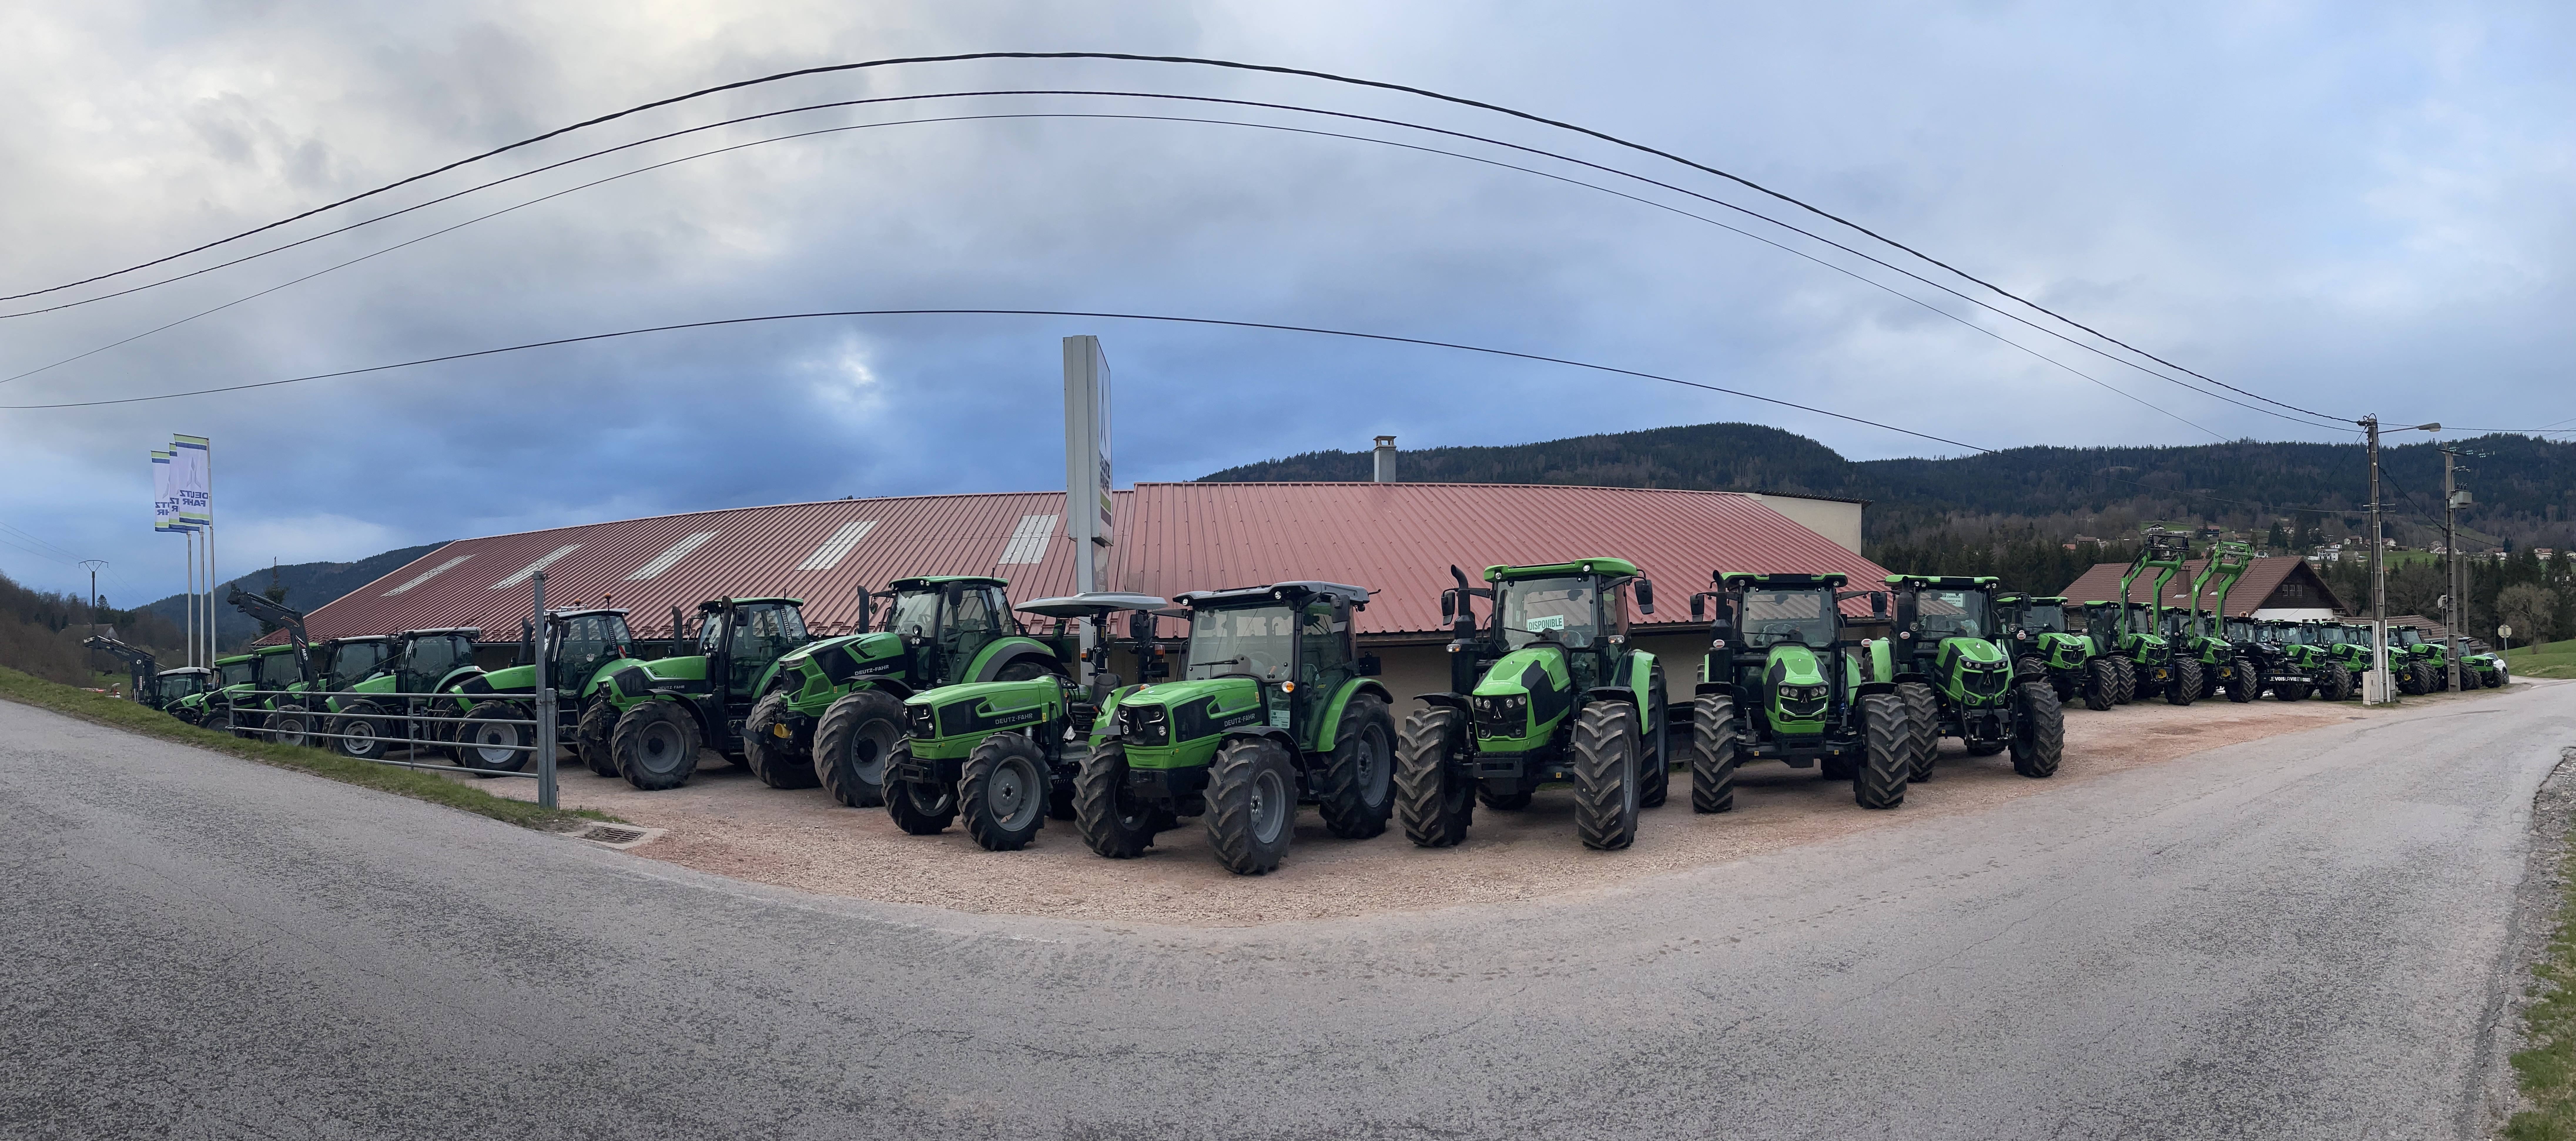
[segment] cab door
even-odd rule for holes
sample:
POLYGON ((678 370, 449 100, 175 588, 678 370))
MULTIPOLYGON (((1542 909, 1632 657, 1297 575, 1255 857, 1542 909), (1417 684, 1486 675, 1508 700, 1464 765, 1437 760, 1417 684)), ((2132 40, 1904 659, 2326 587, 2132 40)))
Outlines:
POLYGON ((938 636, 937 682, 951 685, 968 679, 963 676, 984 648, 1012 632, 1009 615, 1001 590, 989 584, 956 584, 948 588, 938 636))
POLYGON ((1297 687, 1289 706, 1293 714, 1292 730, 1300 742, 1319 740, 1322 718, 1332 697, 1353 673, 1352 635, 1347 608, 1330 602, 1311 602, 1299 614, 1299 635, 1293 676, 1297 687))

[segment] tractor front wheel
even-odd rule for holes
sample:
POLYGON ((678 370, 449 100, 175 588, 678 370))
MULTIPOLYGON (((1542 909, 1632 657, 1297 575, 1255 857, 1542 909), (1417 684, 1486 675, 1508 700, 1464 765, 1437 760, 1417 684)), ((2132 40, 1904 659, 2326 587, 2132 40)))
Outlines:
POLYGON ((819 782, 843 805, 856 808, 875 807, 885 801, 884 784, 888 757, 905 735, 903 705, 890 694, 874 689, 859 689, 836 700, 825 712, 815 731, 812 764, 819 782))
POLYGON ((2189 706, 2200 694, 2202 672, 2200 663, 2197 659, 2182 658, 2175 661, 2171 668, 2164 695, 2167 703, 2176 706, 2189 706))
POLYGON ((2113 658, 2119 677, 2119 688, 2113 703, 2121 705, 2129 704, 2134 701, 2137 691, 2137 668, 2134 660, 2126 657, 2113 658))
POLYGON ((1572 741, 1577 833, 1586 847, 1598 850, 1622 850, 1634 843, 1640 794, 1637 713, 1634 707, 1618 701, 1598 701, 1583 709, 1576 720, 1572 741))
POLYGON ((962 766, 956 800, 969 835, 988 851, 1017 851, 1029 844, 1044 824, 1050 781, 1043 753, 1028 737, 1006 731, 989 736, 972 751, 962 766))
POLYGON ((683 785, 694 775, 701 738, 697 721, 674 701, 648 700, 629 708, 620 716, 611 735, 611 748, 621 775, 636 788, 647 791, 665 790, 683 785))
POLYGON ((1432 706, 1416 711, 1407 717, 1398 746, 1395 771, 1398 813, 1410 842, 1423 847, 1447 847, 1462 842, 1470 825, 1476 798, 1476 781, 1458 772, 1453 760, 1468 748, 1463 711, 1450 707, 1432 706))
POLYGON ((332 744, 333 750, 353 759, 373 761, 382 758, 389 750, 383 738, 387 726, 383 719, 384 711, 373 702, 357 701, 346 707, 336 724, 337 735, 332 744))
POLYGON ((2042 686, 2022 686, 2010 748, 2014 771, 2021 776, 2038 779, 2050 777, 2058 770, 2063 750, 2063 708, 2052 689, 2042 686))
POLYGON ((1906 707, 1895 694, 1869 694, 1859 698, 1866 748, 1854 780, 1855 803, 1866 809, 1890 809, 1902 805, 1912 764, 1911 742, 1913 735, 1906 707))
POLYGON ((1938 704, 1931 685, 1921 682, 1908 682, 1897 685, 1895 694, 1902 706, 1911 733, 1907 780, 1918 782, 1932 780, 1937 762, 1941 729, 1938 704))
POLYGON ((533 719, 533 713, 517 703, 487 700, 477 704, 460 727, 458 758, 463 767, 480 772, 522 772, 533 758, 534 730, 530 725, 516 723, 533 719))
POLYGON ((1319 811, 1329 832, 1343 839, 1367 839, 1383 834, 1393 810, 1394 723, 1386 703, 1370 693, 1359 693, 1348 698, 1335 734, 1335 745, 1326 762, 1319 811))
POLYGON ((774 789, 791 790, 814 788, 821 782, 811 756, 801 754, 795 747, 792 729, 788 724, 787 694, 774 691, 756 702, 744 723, 742 731, 743 756, 747 767, 766 785, 774 789))
POLYGON ((1733 808, 1736 770, 1739 762, 1736 714, 1732 697, 1722 694, 1701 695, 1693 704, 1691 772, 1692 808, 1697 813, 1719 813, 1733 808))
POLYGON ((1111 743, 1095 748, 1084 761, 1075 780, 1075 817, 1077 829, 1087 845, 1100 856, 1123 859, 1139 857, 1151 845, 1163 817, 1162 810, 1133 796, 1128 783, 1129 768, 1122 744, 1111 743))
POLYGON ((2401 694, 2410 696, 2423 694, 2426 690, 2423 673, 2418 667, 2417 663, 2405 662, 2392 665, 2391 670, 2401 694))
POLYGON ((290 703, 280 706, 268 716, 266 738, 274 743, 299 747, 313 744, 310 715, 303 705, 290 703))
POLYGON ((898 742, 886 756, 887 777, 881 784, 881 802, 899 829, 910 835, 933 835, 943 831, 957 818, 959 807, 954 787, 934 782, 917 782, 894 777, 891 773, 909 761, 909 742, 898 742))
POLYGON ((2234 703, 2249 703, 2259 696, 2261 686, 2254 663, 2241 657, 2234 660, 2230 678, 2226 681, 2226 690, 2229 700, 2234 703))
POLYGON ((2094 711, 2106 711, 2114 706, 2119 683, 2118 670, 2110 658, 2092 658, 2086 663, 2086 680, 2083 696, 2086 707, 2094 711))
POLYGON ((576 724, 576 750, 584 765, 597 776, 614 778, 620 775, 610 743, 620 711, 603 693, 593 697, 582 709, 576 724))
POLYGON ((1210 763, 1205 824, 1212 849, 1220 863, 1237 875, 1261 875, 1277 868, 1290 846, 1298 804, 1297 781, 1286 748, 1267 737, 1244 737, 1223 745, 1210 763))
POLYGON ((2328 665, 2323 672, 2324 679, 2318 690, 2325 700, 2339 702, 2351 697, 2357 684, 2351 671, 2339 662, 2328 665))

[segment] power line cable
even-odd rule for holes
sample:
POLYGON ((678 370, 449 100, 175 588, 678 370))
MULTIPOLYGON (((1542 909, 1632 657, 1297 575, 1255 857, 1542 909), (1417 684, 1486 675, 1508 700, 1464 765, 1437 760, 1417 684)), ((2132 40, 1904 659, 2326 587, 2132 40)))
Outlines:
POLYGON ((1273 323, 1168 315, 1032 309, 959 308, 916 308, 908 309, 829 311, 768 315, 680 323, 561 338, 281 379, 135 397, 43 404, 0 405, 4 410, 38 410, 130 404, 264 388, 386 371, 536 349, 663 332, 823 318, 959 315, 1064 317, 1161 322, 1291 332, 1439 348, 1560 365, 1675 384, 1783 406, 1981 452, 1990 449, 1889 424, 1749 392, 1640 371, 1558 357, 1420 338, 1273 323))
MULTIPOLYGON (((849 125, 812 130, 739 143, 682 156, 551 192, 352 258, 66 358, 0 379, 0 386, 62 366, 335 271, 498 216, 596 186, 692 160, 774 142, 888 126, 1003 119, 1109 119, 1225 125, 1366 142, 1485 164, 1582 187, 1692 219, 1779 249, 1926 309, 2142 406, 2223 441, 2224 435, 1974 322, 1862 274, 1776 240, 1691 211, 1557 173, 1423 145, 1315 129, 1199 117, 1047 112, 952 116, 849 125)), ((364 222, 332 232, 343 232, 364 222)))
POLYGON ((1859 224, 1742 176, 1653 147, 1589 128, 1500 105, 1412 86, 1307 69, 1196 57, 1100 52, 980 52, 930 56, 900 57, 803 68, 704 88, 602 115, 498 147, 250 230, 120 270, 25 293, 0 295, 0 300, 16 300, 101 280, 199 252, 452 170, 575 131, 650 110, 723 92, 815 75, 917 64, 995 60, 1088 59, 1175 64, 1294 76, 1408 94, 1495 113, 1569 131, 1663 159, 1728 180, 1843 226, 2090 335, 2214 385, 2263 402, 2321 419, 2344 419, 2279 401, 2209 377, 2111 336, 1859 224))

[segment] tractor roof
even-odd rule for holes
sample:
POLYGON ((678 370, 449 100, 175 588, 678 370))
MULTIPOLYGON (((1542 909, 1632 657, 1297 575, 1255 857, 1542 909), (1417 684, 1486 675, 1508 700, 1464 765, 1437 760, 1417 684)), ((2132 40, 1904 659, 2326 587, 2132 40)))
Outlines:
POLYGON ((1589 574, 1610 577, 1633 577, 1641 573, 1638 567, 1628 560, 1604 557, 1591 557, 1563 563, 1532 566, 1493 565, 1486 568, 1484 578, 1489 582, 1548 577, 1559 577, 1589 574))
POLYGON ((1109 611, 1154 611, 1170 605, 1168 601, 1157 596, 1119 592, 1089 592, 1070 596, 1034 600, 1015 607, 1018 611, 1052 617, 1086 617, 1109 611))
POLYGON ((277 645, 257 648, 247 657, 259 657, 272 656, 292 652, 294 648, 292 645, 277 645))
POLYGON ((1842 587, 1848 583, 1848 576, 1841 573, 1811 574, 1759 574, 1747 572, 1715 572, 1712 579, 1726 587, 1756 586, 1770 588, 1803 588, 1842 587))
POLYGON ((1264 586, 1185 592, 1174 597, 1172 601, 1194 609, 1205 609, 1288 601, 1293 596, 1321 595, 1360 608, 1365 608, 1370 592, 1365 588, 1345 584, 1302 580, 1276 583, 1264 586))
POLYGON ((245 653, 220 657, 213 663, 217 666, 251 661, 255 659, 255 654, 245 653))
POLYGON ((1968 589, 1992 589, 2000 585, 2000 579, 1992 576, 1936 576, 1901 574, 1891 574, 1884 579, 1888 585, 1922 587, 1957 590, 1968 589))
POLYGON ((2070 600, 2064 596, 2026 596, 2023 600, 2032 605, 2065 605, 2070 600))
POLYGON ((339 645, 360 642, 379 642, 391 640, 392 635, 357 635, 338 637, 327 640, 319 644, 324 646, 339 645))
POLYGON ((447 627, 415 629, 402 631, 395 637, 406 638, 425 636, 452 635, 460 634, 479 640, 481 630, 477 627, 447 627))
POLYGON ((210 674, 214 672, 206 667, 196 666, 182 666, 158 671, 156 677, 164 677, 176 675, 210 674))
POLYGON ((1008 587, 1008 580, 999 577, 971 575, 954 575, 950 576, 916 576, 893 580, 888 585, 889 590, 929 588, 958 583, 987 584, 1008 587))
POLYGON ((739 606, 757 604, 776 603, 802 607, 804 603, 802 599, 782 596, 769 596, 767 597, 741 597, 726 599, 716 599, 703 602, 699 605, 700 612, 708 612, 722 609, 729 606, 739 606))
POLYGON ((578 609, 549 609, 548 614, 551 619, 566 619, 598 615, 611 615, 624 616, 630 612, 624 608, 582 608, 578 609))

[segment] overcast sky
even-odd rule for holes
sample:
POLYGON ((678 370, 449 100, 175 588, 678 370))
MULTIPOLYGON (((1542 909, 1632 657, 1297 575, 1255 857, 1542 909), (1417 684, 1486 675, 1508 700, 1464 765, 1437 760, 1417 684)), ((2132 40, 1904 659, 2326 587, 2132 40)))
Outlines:
MULTIPOLYGON (((0 293, 40 288, 158 257, 580 119, 704 86, 821 63, 980 50, 1106 50, 1278 63, 1427 87, 1574 122, 1697 159, 1812 202, 2214 378, 2332 414, 2523 429, 2576 416, 2569 274, 2576 188, 2575 42, 2566 5, 2276 4, 2065 5, 921 3, 126 3, 0 4, 0 293)), ((1089 97, 1019 95, 806 111, 590 159, 234 267, 60 312, 0 319, 0 376, 18 376, 235 300, 233 306, 0 386, 0 405, 103 399, 264 380, 634 326, 823 309, 990 307, 1133 312, 1285 323, 1446 340, 1590 361, 1775 395, 1988 447, 2336 436, 2188 393, 1776 228, 1672 192, 1485 144, 1291 112, 1089 97), (1179 115, 1344 132, 1510 162, 1648 200, 1416 149, 1234 125, 1095 119, 901 120, 1040 113, 1179 115), (583 183, 725 146, 869 123, 693 159, 473 220, 583 183), (1662 207, 1728 221, 1869 280, 1662 207), (2137 397, 2096 388, 2017 343, 2137 397)), ((220 396, 0 416, 0 571, 48 588, 83 582, 78 557, 108 558, 111 602, 177 590, 180 544, 151 534, 146 453, 176 432, 212 436, 225 570, 604 518, 823 498, 1061 486, 1060 337, 1101 334, 1116 374, 1116 460, 1122 485, 1397 434, 1404 446, 1503 443, 1725 419, 1777 424, 1859 459, 1956 451, 1900 434, 1667 384, 1439 350, 1234 329, 1027 317, 882 317, 658 334, 220 396)), ((0 313, 101 295, 619 143, 754 112, 878 96, 1040 87, 1211 95, 1378 115, 1563 152, 1866 243, 1713 176, 1490 113, 1304 79, 1093 61, 944 64, 797 79, 642 113, 114 282, 0 304, 0 313)))

